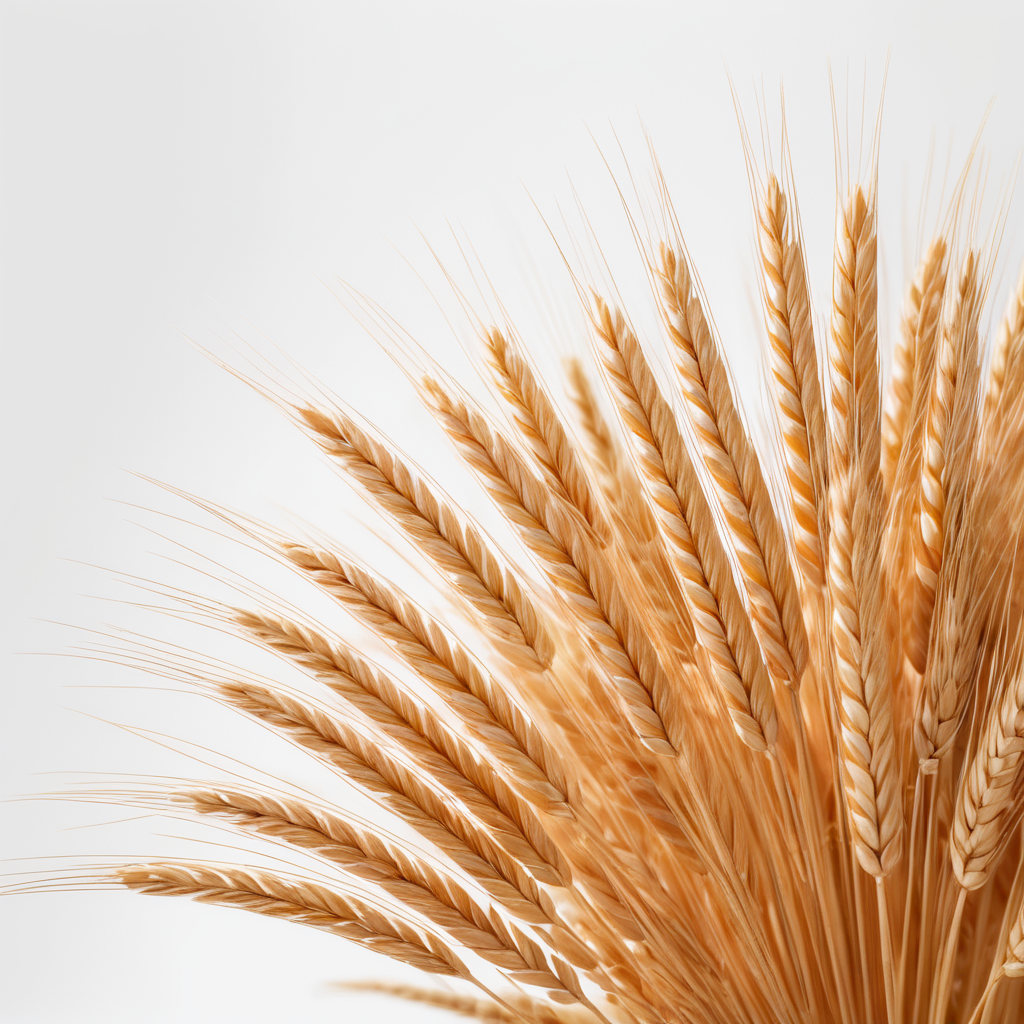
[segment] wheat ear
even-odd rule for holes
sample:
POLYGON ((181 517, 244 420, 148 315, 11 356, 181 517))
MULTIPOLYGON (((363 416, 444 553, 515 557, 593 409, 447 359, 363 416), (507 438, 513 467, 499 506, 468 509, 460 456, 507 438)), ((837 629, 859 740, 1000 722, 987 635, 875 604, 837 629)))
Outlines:
POLYGON ((939 238, 932 241, 918 265, 905 296, 899 335, 893 353, 891 381, 882 423, 882 470, 887 493, 892 494, 896 471, 904 448, 913 408, 918 368, 927 364, 926 350, 930 346, 940 307, 945 275, 945 261, 946 247, 943 239, 939 238))
MULTIPOLYGON (((415 870, 409 857, 397 858, 394 851, 380 842, 373 843, 335 815, 296 799, 230 787, 185 790, 174 796, 190 804, 197 812, 227 820, 240 830, 282 842, 317 855, 347 876, 371 882, 403 907, 445 931, 454 940, 473 949, 486 960, 500 964, 507 961, 504 951, 516 948, 506 928, 496 924, 496 915, 488 915, 455 879, 429 870, 422 862, 415 870)), ((533 922, 541 917, 534 911, 533 922)))
POLYGON ((844 787, 857 858, 867 873, 882 877, 891 871, 900 855, 902 831, 900 783, 892 721, 894 626, 887 603, 879 555, 882 529, 878 363, 876 323, 876 245, 874 199, 857 186, 840 213, 837 229, 830 354, 833 424, 830 449, 829 542, 828 583, 832 609, 832 636, 836 670, 844 787))
POLYGON ((426 707, 416 704, 391 675, 331 637, 312 626, 268 613, 236 612, 235 620, 246 633, 299 666, 325 684, 345 705, 345 714, 337 719, 337 727, 345 732, 349 744, 371 763, 375 760, 395 778, 408 777, 418 783, 435 814, 452 828, 461 816, 474 823, 478 839, 505 864, 505 871, 517 871, 516 864, 536 862, 539 855, 531 844, 541 845, 553 857, 548 839, 525 808, 486 765, 486 758, 473 757, 463 741, 426 707))
POLYGON ((430 973, 454 976, 464 975, 466 968, 445 945, 425 939, 413 928, 354 899, 348 899, 335 891, 303 878, 245 869, 232 865, 212 865, 198 862, 180 861, 127 866, 117 871, 117 877, 127 888, 152 895, 187 896, 199 902, 240 908, 267 916, 303 924, 330 932, 430 973))
MULTIPOLYGON (((478 707, 474 710, 493 717, 478 728, 481 736, 497 735, 504 744, 513 736, 515 744, 542 773, 548 785, 547 796, 565 800, 567 785, 564 762, 530 719, 521 696, 513 686, 503 685, 442 624, 422 609, 394 583, 378 575, 359 562, 334 550, 273 536, 270 544, 315 584, 335 598, 389 642, 413 670, 447 689, 453 681, 479 701, 486 712, 478 707), (508 733, 494 732, 495 723, 508 733)), ((524 778, 532 776, 536 769, 527 767, 524 778)), ((457 699, 461 705, 466 699, 459 693, 457 699)))
POLYGON ((451 910, 456 911, 482 931, 495 932, 504 915, 527 925, 550 925, 552 920, 534 904, 522 899, 514 889, 478 871, 472 861, 457 862, 441 851, 430 855, 385 833, 377 833, 365 822, 340 809, 321 804, 306 795, 238 785, 205 783, 175 789, 170 797, 202 815, 211 815, 230 822, 238 829, 282 841, 308 851, 345 870, 346 874, 380 883, 386 891, 391 883, 400 883, 400 888, 390 892, 401 901, 406 893, 418 901, 425 892, 451 910), (502 915, 494 915, 484 908, 497 899, 502 915))
POLYGON ((782 449, 793 519, 795 550, 804 580, 811 590, 819 588, 823 577, 823 543, 826 515, 827 438, 817 358, 810 313, 802 245, 790 217, 787 199, 775 175, 770 175, 759 206, 758 230, 762 291, 769 345, 769 373, 783 445, 782 449))
POLYGON ((993 418, 999 406, 1010 407, 1024 385, 1024 369, 1021 365, 1021 357, 1024 346, 1024 265, 1022 265, 1018 282, 1008 301, 1004 315, 1000 323, 993 351, 985 400, 985 419, 993 426, 993 418))
MULTIPOLYGON (((994 588, 979 576, 980 549, 975 541, 948 542, 939 583, 931 631, 930 651, 914 717, 914 743, 922 771, 927 775, 937 771, 939 762, 952 748, 963 721, 964 713, 976 684, 984 653, 983 634, 988 622, 988 608, 994 588)), ((967 514, 979 514, 976 509, 967 514)))
POLYGON ((1019 653, 1005 669, 1005 677, 999 681, 997 699, 985 720, 976 754, 965 772, 959 791, 949 843, 951 863, 957 880, 965 889, 972 890, 985 884, 1005 843, 1019 809, 1019 786, 1024 746, 1024 675, 1020 672, 1019 653))
POLYGON ((961 483, 962 458, 970 453, 964 449, 963 427, 974 419, 973 394, 976 385, 978 275, 977 256, 970 251, 965 259, 952 311, 942 325, 923 423, 921 480, 911 533, 912 568, 905 581, 909 592, 903 596, 903 646, 908 658, 919 673, 924 670, 938 575, 942 558, 946 506, 951 485, 961 483), (959 418, 954 418, 954 407, 958 402, 958 393, 962 410, 959 418))
POLYGON ((671 247, 662 244, 659 262, 653 269, 659 287, 662 311, 688 415, 694 429, 699 455, 713 481, 715 498, 722 508, 737 555, 757 635, 772 676, 782 683, 798 686, 806 660, 807 644, 800 603, 783 530, 774 510, 760 464, 736 406, 724 359, 695 290, 687 261, 671 247))
POLYGON ((516 424, 538 462, 558 483, 591 526, 599 526, 599 516, 592 487, 551 399, 539 381, 518 343, 494 327, 487 333, 486 343, 497 384, 513 411, 516 424))
MULTIPOLYGON (((545 773, 479 696, 490 697, 490 688, 484 685, 481 674, 472 670, 468 658, 460 666, 454 662, 452 647, 439 643, 442 633, 437 624, 431 625, 403 595, 329 552, 288 542, 284 555, 299 566, 351 613, 370 627, 425 685, 425 692, 410 694, 392 709, 400 712, 404 703, 419 720, 419 727, 439 749, 465 748, 463 756, 493 764, 504 786, 546 813, 571 814, 564 792, 554 786, 545 773), (434 646, 449 655, 448 664, 443 663, 421 638, 435 639, 434 646), (419 636, 395 615, 402 614, 406 622, 418 627, 419 636), (423 705, 420 710, 412 710, 417 701, 423 705), (452 671, 452 664, 462 672, 461 676, 452 671)), ((396 687, 387 697, 393 704, 399 697, 396 687)), ((544 763, 550 763, 553 758, 546 753, 544 763)))
MULTIPOLYGON (((428 765, 405 758, 403 751, 385 742, 377 719, 340 717, 332 705, 282 685, 242 677, 215 681, 216 693, 229 704, 287 736, 355 784, 383 806, 409 822, 425 839, 437 846, 479 877, 505 877, 528 901, 539 903, 538 884, 561 884, 558 875, 526 842, 519 829, 477 793, 447 765, 428 755, 432 774, 426 774, 428 765), (446 783, 469 799, 469 806, 452 801, 446 783)), ((392 727, 393 736, 402 739, 407 730, 392 727)), ((423 741, 415 740, 414 751, 423 741)))
MULTIPOLYGON (((922 479, 923 441, 947 280, 947 243, 939 236, 930 243, 915 272, 914 282, 908 290, 901 327, 905 340, 905 349, 913 355, 910 401, 889 493, 889 527, 886 546, 886 557, 892 567, 894 586, 898 594, 903 593, 914 573, 913 538, 917 529, 915 519, 922 479)), ((890 394, 890 407, 894 406, 898 399, 890 394)))

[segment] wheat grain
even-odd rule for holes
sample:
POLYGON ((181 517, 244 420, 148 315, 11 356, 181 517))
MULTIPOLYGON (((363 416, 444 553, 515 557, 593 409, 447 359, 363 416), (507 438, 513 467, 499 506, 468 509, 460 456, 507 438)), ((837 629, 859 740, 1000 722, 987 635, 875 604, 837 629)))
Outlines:
POLYGON ((1010 932, 1004 961, 1002 967, 1003 972, 1010 977, 1019 977, 1024 976, 1024 905, 1021 912, 1017 914, 1010 932))

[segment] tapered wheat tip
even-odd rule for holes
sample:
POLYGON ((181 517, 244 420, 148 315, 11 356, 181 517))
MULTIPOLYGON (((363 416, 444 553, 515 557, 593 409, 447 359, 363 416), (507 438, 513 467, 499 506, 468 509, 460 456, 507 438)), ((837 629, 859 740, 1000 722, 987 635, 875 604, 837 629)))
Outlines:
MULTIPOLYGON (((982 381, 992 255, 973 243, 979 204, 954 201, 907 287, 891 366, 886 366, 875 183, 842 188, 830 266, 810 267, 790 171, 775 176, 748 152, 755 202, 755 269, 763 310, 764 418, 742 409, 725 348, 755 359, 749 338, 720 338, 659 169, 656 196, 630 213, 650 289, 647 314, 573 264, 570 283, 581 305, 560 343, 573 353, 560 381, 544 378, 535 338, 481 309, 467 328, 490 380, 457 381, 420 349, 408 375, 434 422, 427 424, 454 467, 450 486, 338 398, 272 395, 361 497, 400 547, 384 573, 351 538, 274 527, 195 499, 288 579, 287 594, 231 571, 238 597, 229 605, 168 589, 167 596, 239 650, 238 663, 131 633, 101 650, 245 717, 315 767, 316 793, 270 775, 125 783, 89 797, 168 813, 262 867, 186 858, 90 869, 87 881, 155 895, 176 895, 317 928, 461 987, 362 986, 467 1017, 507 1024, 1012 1024, 1024 1020, 1024 758, 1024 591, 1018 569, 1024 518, 1024 275, 998 324, 987 377, 982 381), (810 282, 831 272, 831 294, 815 297, 828 328, 817 332, 810 282), (255 648, 266 675, 246 669, 255 648)), ((237 771, 260 759, 224 749, 237 771)))

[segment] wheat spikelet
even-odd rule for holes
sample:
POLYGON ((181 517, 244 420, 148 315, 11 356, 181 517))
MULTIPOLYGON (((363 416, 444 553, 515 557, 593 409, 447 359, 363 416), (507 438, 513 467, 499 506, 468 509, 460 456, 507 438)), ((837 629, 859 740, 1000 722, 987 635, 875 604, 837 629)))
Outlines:
POLYGON ((211 627, 242 651, 238 665, 140 634, 101 634, 90 656, 144 669, 248 719, 316 765, 323 791, 212 778, 122 782, 78 797, 127 804, 230 834, 237 850, 267 853, 274 867, 163 859, 61 877, 195 899, 316 927, 464 986, 454 992, 387 983, 350 986, 501 1024, 1016 1024, 1024 1006, 1024 839, 1024 685, 1021 672, 1024 392, 1024 276, 1002 317, 984 386, 984 307, 995 254, 961 240, 960 199, 921 258, 906 294, 887 395, 882 390, 876 184, 850 186, 838 208, 828 338, 816 343, 806 253, 790 175, 757 174, 756 250, 774 450, 750 430, 659 170, 656 175, 658 225, 631 217, 661 330, 648 337, 608 277, 570 267, 580 308, 563 386, 541 377, 528 345, 505 316, 471 314, 467 331, 489 368, 491 397, 450 375, 384 316, 374 319, 434 420, 429 424, 485 507, 462 508, 430 473, 318 384, 259 384, 416 557, 385 574, 353 541, 269 525, 197 499, 192 501, 311 599, 310 608, 215 561, 237 597, 219 601, 132 579, 186 622, 211 627), (273 667, 258 672, 240 666, 249 655, 273 667))
POLYGON ((1024 906, 1022 912, 1017 914, 1009 936, 1004 962, 1002 967, 1003 971, 1007 976, 1014 977, 1024 976, 1024 906))
POLYGON ((931 261, 926 261, 918 269, 906 295, 900 333, 893 351, 891 384, 887 402, 883 412, 882 433, 882 463, 883 479, 887 492, 891 493, 895 471, 902 450, 913 399, 914 369, 916 358, 916 335, 921 316, 922 294, 928 286, 921 280, 924 271, 931 268, 931 261))

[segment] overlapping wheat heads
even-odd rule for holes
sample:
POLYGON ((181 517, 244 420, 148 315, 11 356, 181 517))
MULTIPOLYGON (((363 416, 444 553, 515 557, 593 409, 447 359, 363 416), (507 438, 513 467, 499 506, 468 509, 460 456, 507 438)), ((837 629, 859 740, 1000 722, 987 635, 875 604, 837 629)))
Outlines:
POLYGON ((322 794, 195 779, 96 795, 203 819, 295 854, 295 871, 182 859, 116 866, 91 878, 153 895, 183 895, 317 927, 464 986, 458 991, 394 987, 394 994, 488 1021, 645 1024, 1018 1022, 1024 1009, 1024 886, 1020 816, 1024 784, 1024 664, 1020 545, 1024 514, 1024 282, 1016 287, 999 327, 987 374, 983 315, 992 260, 954 213, 924 250, 906 297, 886 395, 879 333, 876 180, 845 183, 839 198, 828 325, 815 327, 803 241, 789 172, 753 174, 768 394, 778 450, 765 454, 749 429, 710 310, 670 206, 641 250, 662 335, 644 338, 616 297, 575 277, 586 356, 568 367, 567 386, 544 380, 511 324, 480 322, 478 353, 493 386, 487 398, 430 365, 410 372, 427 408, 508 529, 501 544, 421 467, 341 401, 280 391, 275 400, 414 552, 440 599, 431 610, 349 548, 323 537, 289 535, 210 504, 199 505, 298 576, 357 630, 330 625, 270 594, 228 607, 184 597, 186 608, 275 656, 281 672, 259 675, 140 642, 117 655, 179 681, 285 738, 377 807, 371 822, 322 794))

